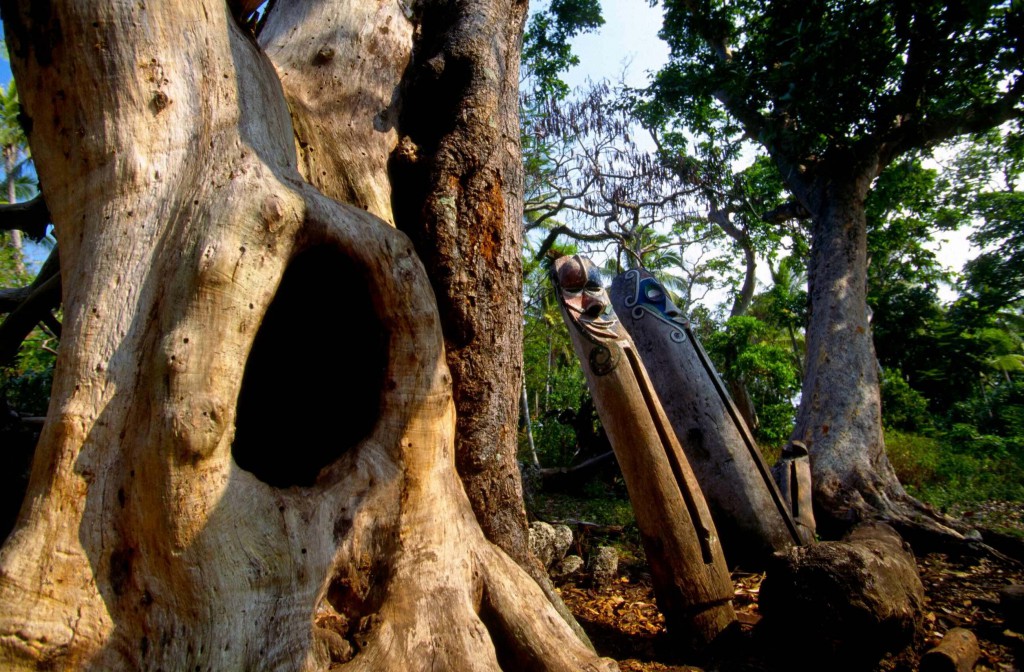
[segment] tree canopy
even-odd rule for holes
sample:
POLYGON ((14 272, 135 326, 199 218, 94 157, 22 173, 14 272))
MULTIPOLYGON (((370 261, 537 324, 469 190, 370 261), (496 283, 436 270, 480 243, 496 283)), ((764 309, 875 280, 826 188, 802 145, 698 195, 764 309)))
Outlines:
POLYGON ((671 47, 671 62, 657 77, 653 90, 660 113, 701 133, 729 120, 740 125, 747 136, 764 146, 779 163, 787 180, 814 175, 831 161, 859 163, 877 158, 882 167, 910 149, 928 147, 964 133, 981 132, 1021 115, 1024 87, 1019 66, 1024 59, 1024 9, 1016 2, 915 2, 909 3, 798 1, 771 2, 702 0, 697 2, 666 1, 663 35, 671 47))

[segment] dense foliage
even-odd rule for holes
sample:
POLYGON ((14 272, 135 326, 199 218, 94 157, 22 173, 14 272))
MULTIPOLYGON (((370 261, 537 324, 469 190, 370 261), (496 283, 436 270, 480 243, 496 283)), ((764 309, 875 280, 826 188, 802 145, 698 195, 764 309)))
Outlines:
MULTIPOLYGON (((632 106, 635 127, 617 132, 630 138, 648 131, 656 143, 655 159, 670 172, 666 189, 688 187, 690 215, 680 210, 675 221, 650 226, 643 233, 673 254, 644 257, 644 263, 672 265, 693 255, 695 220, 712 230, 721 221, 739 234, 726 239, 718 227, 718 244, 729 239, 734 260, 702 268, 704 282, 730 288, 729 308, 703 305, 684 280, 673 287, 724 378, 740 382, 757 407, 757 438, 769 450, 786 441, 800 394, 808 313, 807 272, 812 241, 807 212, 786 199, 841 164, 876 160, 880 172, 863 204, 868 246, 867 299, 882 385, 883 418, 890 454, 903 480, 919 495, 943 505, 957 498, 1020 497, 1015 481, 1021 464, 1018 381, 1022 371, 1021 300, 1024 295, 1024 227, 1017 181, 1024 158, 1020 130, 1014 125, 992 126, 1021 115, 1021 7, 1015 3, 885 5, 829 2, 710 2, 666 2, 663 36, 672 48, 672 62, 656 77, 648 94, 626 91, 608 110, 632 106), (937 237, 969 227, 980 252, 959 274, 937 262, 937 237), (772 281, 742 300, 742 260, 745 249, 772 270, 772 281), (936 145, 958 137, 957 145, 944 145, 939 164, 930 157, 936 145), (752 140, 763 149, 751 165, 745 144, 752 140)), ((527 332, 539 335, 526 380, 542 458, 563 465, 582 454, 572 425, 545 418, 542 400, 559 399, 556 412, 565 421, 586 406, 587 393, 567 347, 554 357, 550 331, 562 328, 527 312, 527 332)), ((527 142, 550 151, 557 147, 557 133, 528 133, 527 142)), ((602 253, 583 237, 573 236, 584 251, 602 253)), ((539 162, 533 174, 558 182, 539 162)), ((568 220, 552 215, 547 231, 568 220)))

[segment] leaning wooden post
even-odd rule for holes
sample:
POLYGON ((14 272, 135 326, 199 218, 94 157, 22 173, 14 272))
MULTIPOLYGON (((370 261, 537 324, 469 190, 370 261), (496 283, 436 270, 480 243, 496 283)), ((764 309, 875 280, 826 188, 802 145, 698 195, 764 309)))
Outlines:
POLYGON ((711 642, 736 619, 732 604, 733 588, 713 521, 700 489, 630 339, 616 317, 600 281, 598 270, 588 259, 574 256, 556 259, 552 272, 563 314, 603 424, 623 472, 653 578, 659 608, 665 616, 668 630, 697 648, 711 642))
POLYGON ((634 341, 677 437, 696 475, 722 537, 722 543, 729 562, 752 568, 763 567, 772 554, 802 543, 799 531, 751 433, 687 321, 673 304, 661 285, 647 271, 631 270, 613 279, 610 295, 617 314, 634 341))
POLYGON ((809 453, 804 443, 798 441, 791 441, 782 451, 779 461, 773 471, 782 494, 788 505, 803 543, 809 544, 814 542, 816 525, 813 513, 812 488, 812 480, 809 453))

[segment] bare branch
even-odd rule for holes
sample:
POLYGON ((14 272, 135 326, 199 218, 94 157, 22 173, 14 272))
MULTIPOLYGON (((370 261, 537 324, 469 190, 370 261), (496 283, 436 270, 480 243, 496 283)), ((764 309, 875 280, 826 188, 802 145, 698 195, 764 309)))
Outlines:
POLYGON ((807 219, 811 217, 811 213, 800 203, 796 201, 790 201, 762 215, 762 220, 768 223, 775 224, 781 224, 793 220, 807 219))
POLYGON ((560 235, 564 235, 576 240, 590 242, 602 242, 621 239, 620 235, 607 232, 592 234, 588 234, 577 232, 567 226, 563 225, 551 229, 548 234, 542 242, 535 256, 535 260, 539 260, 545 256, 560 235))
POLYGON ((996 101, 947 116, 933 115, 926 119, 918 117, 909 118, 902 124, 891 130, 884 139, 879 151, 881 169, 901 154, 916 147, 930 147, 961 135, 983 132, 1011 120, 1024 118, 1024 76, 1018 76, 1011 87, 996 101))
POLYGON ((23 232, 34 240, 39 241, 45 237, 47 227, 50 223, 50 215, 42 195, 38 195, 32 199, 23 203, 5 204, 0 204, 0 229, 5 231, 18 230, 23 232))
MULTIPOLYGON (((52 328, 52 323, 56 323, 51 311, 61 304, 61 279, 59 271, 59 263, 58 250, 55 248, 32 284, 19 290, 23 295, 14 307, 10 309, 7 317, 0 325, 0 365, 6 365, 15 357, 21 344, 38 323, 47 322, 52 328)), ((57 334, 61 327, 57 324, 57 334)))
POLYGON ((55 275, 59 274, 59 257, 58 250, 56 246, 47 258, 36 277, 30 285, 18 288, 8 288, 0 289, 0 313, 8 313, 14 310, 32 294, 41 284, 55 275))

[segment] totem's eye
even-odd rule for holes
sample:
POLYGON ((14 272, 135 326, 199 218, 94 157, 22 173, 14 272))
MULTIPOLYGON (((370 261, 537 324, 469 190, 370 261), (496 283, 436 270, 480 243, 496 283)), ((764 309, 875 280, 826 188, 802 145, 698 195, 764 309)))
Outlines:
POLYGON ((653 286, 649 286, 645 291, 646 298, 650 301, 655 302, 660 301, 664 299, 664 293, 657 287, 653 286))
POLYGON ((566 290, 572 292, 577 292, 583 290, 587 283, 588 279, 587 272, 582 261, 576 258, 572 259, 561 265, 557 272, 558 282, 561 287, 566 290))

